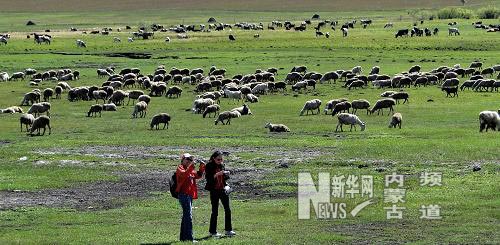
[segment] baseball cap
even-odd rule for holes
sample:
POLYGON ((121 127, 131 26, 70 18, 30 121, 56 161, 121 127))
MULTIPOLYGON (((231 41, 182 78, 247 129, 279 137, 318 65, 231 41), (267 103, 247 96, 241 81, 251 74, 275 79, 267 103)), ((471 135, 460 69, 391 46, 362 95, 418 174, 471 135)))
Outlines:
POLYGON ((193 159, 193 156, 192 155, 188 153, 184 153, 184 155, 183 153, 181 157, 182 159, 189 158, 193 159))

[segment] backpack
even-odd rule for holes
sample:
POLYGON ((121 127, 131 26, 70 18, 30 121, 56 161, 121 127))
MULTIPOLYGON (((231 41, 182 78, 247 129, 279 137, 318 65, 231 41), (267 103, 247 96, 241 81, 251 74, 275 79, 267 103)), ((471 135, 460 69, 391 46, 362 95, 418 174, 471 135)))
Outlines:
POLYGON ((171 196, 177 199, 178 199, 178 192, 176 192, 177 186, 176 172, 174 172, 174 173, 169 180, 169 185, 171 196))

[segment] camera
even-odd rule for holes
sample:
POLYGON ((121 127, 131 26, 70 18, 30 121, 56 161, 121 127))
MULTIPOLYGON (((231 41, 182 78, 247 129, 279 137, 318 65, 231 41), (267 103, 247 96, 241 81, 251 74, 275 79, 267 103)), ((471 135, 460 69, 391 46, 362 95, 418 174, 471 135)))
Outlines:
POLYGON ((233 193, 233 190, 230 186, 226 185, 224 188, 224 190, 226 194, 227 195, 229 195, 232 191, 233 193))

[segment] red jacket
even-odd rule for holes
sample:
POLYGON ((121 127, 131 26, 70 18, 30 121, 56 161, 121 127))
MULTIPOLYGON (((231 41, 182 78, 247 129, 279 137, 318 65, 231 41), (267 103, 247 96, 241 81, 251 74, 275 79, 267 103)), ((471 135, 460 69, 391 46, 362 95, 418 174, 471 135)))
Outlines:
POLYGON ((202 178, 205 170, 205 164, 201 163, 198 171, 195 171, 194 164, 190 164, 186 170, 182 164, 179 165, 176 171, 177 187, 176 191, 179 193, 183 193, 189 195, 194 199, 197 199, 197 190, 196 179, 202 178))

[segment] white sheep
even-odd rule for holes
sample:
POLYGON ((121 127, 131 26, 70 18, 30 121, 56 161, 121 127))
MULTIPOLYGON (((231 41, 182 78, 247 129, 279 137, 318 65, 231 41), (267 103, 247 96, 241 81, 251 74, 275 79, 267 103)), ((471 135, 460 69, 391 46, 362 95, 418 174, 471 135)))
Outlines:
POLYGON ((103 111, 117 111, 117 107, 114 103, 111 103, 107 104, 103 104, 103 111))
POLYGON ((252 115, 252 113, 249 107, 247 106, 249 105, 243 104, 242 106, 235 108, 234 108, 230 111, 237 111, 242 115, 252 115))
POLYGON ((246 101, 253 103, 255 103, 259 102, 259 97, 255 96, 256 95, 249 93, 251 94, 247 94, 246 97, 246 101))
POLYGON ((396 128, 396 126, 400 126, 399 127, 401 130, 402 122, 402 114, 400 113, 394 113, 390 121, 389 128, 393 128, 392 127, 396 128))
POLYGON ((211 114, 214 113, 214 117, 215 117, 220 109, 220 106, 217 104, 212 104, 214 105, 210 105, 206 107, 203 113, 203 118, 207 117, 205 116, 208 115, 210 117, 211 114))
POLYGON ((270 132, 290 132, 290 130, 286 125, 282 124, 271 124, 270 122, 265 125, 265 128, 268 128, 270 132))
POLYGON ((239 91, 233 91, 226 89, 224 91, 225 96, 229 98, 234 100, 238 100, 238 102, 243 98, 242 95, 241 91, 237 90, 239 91))
POLYGON ((350 131, 352 131, 353 125, 356 131, 356 129, 355 125, 360 125, 361 129, 361 131, 364 131, 365 129, 365 123, 360 120, 356 115, 348 113, 340 113, 338 116, 338 123, 336 128, 336 132, 338 131, 339 125, 342 132, 343 132, 342 124, 343 125, 351 125, 350 131))
POLYGON ((21 133, 23 130, 23 124, 25 125, 26 129, 27 132, 28 130, 28 128, 31 127, 31 126, 35 120, 35 117, 31 114, 22 114, 20 118, 20 123, 21 133))
POLYGON ((87 47, 85 42, 79 39, 75 41, 77 42, 76 43, 77 47, 82 47, 86 48, 87 47))
POLYGON ((36 103, 31 106, 27 113, 30 114, 34 114, 34 116, 37 116, 39 114, 46 112, 48 117, 50 117, 50 113, 51 105, 49 102, 42 102, 40 103, 36 103))
POLYGON ((133 119, 134 118, 137 118, 138 113, 140 118, 145 117, 147 112, 147 108, 148 104, 146 102, 142 101, 140 101, 134 106, 134 110, 132 114, 133 119))
POLYGON ((480 132, 482 132, 486 127, 486 132, 487 132, 489 128, 495 130, 500 130, 500 109, 498 112, 492 111, 484 111, 480 112, 479 116, 480 128, 480 132))
POLYGON ((314 110, 317 110, 318 114, 320 113, 320 109, 319 109, 322 102, 318 99, 314 99, 312 100, 306 101, 303 108, 300 113, 300 116, 302 116, 305 111, 307 116, 309 112, 310 110, 314 116, 314 110))
POLYGON ((257 85, 251 90, 252 94, 266 94, 268 90, 269 90, 268 85, 267 83, 262 83, 257 85))

